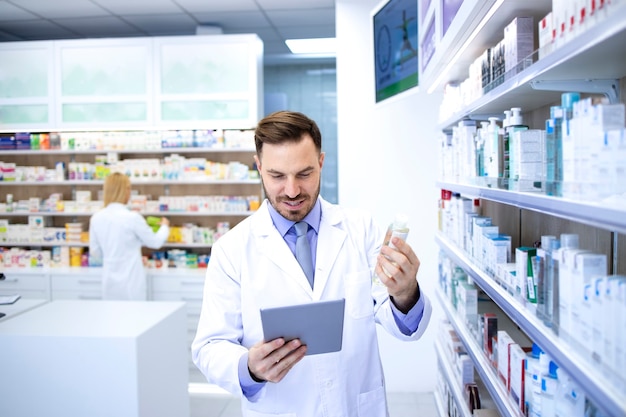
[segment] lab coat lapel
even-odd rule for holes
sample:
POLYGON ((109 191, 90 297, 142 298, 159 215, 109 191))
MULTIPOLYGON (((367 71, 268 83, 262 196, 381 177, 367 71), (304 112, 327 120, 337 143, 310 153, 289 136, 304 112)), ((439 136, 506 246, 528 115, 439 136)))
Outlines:
POLYGON ((314 298, 319 299, 324 292, 324 289, 328 281, 330 273, 347 236, 344 230, 338 227, 342 221, 342 217, 334 209, 334 207, 322 200, 322 214, 317 245, 314 290, 314 298))
POLYGON ((252 231, 256 236, 260 243, 258 247, 262 250, 260 255, 266 257, 271 261, 287 275, 297 281, 300 286, 311 296, 313 291, 306 276, 298 262, 281 235, 274 226, 266 206, 268 204, 266 200, 255 215, 252 231))

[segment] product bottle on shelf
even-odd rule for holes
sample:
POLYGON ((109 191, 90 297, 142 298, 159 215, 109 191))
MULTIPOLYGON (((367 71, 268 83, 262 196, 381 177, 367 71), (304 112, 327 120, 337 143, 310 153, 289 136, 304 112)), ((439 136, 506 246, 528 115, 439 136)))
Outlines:
MULTIPOLYGON (((409 232, 408 223, 408 217, 403 214, 396 214, 395 218, 388 228, 383 242, 383 246, 387 245, 395 249, 395 247, 391 241, 392 237, 397 237, 405 241, 407 237, 409 232)), ((375 272, 372 277, 373 283, 380 285, 384 285, 375 272)))
POLYGON ((499 181, 502 176, 502 162, 500 156, 500 141, 500 129, 497 123, 498 118, 494 117, 490 117, 489 120, 490 123, 487 128, 487 132, 484 149, 485 167, 485 175, 487 178, 487 186, 497 188, 499 181))
POLYGON ((541 381, 541 397, 540 414, 532 414, 533 417, 556 417, 556 406, 557 392, 559 387, 558 374, 558 366, 552 361, 550 361, 548 371, 547 373, 542 374, 541 381))
POLYGON ((520 107, 511 108, 511 113, 507 127, 505 130, 505 137, 504 142, 505 152, 504 169, 506 181, 508 181, 508 189, 517 189, 516 187, 520 174, 518 166, 520 159, 518 152, 522 146, 514 142, 515 138, 514 132, 525 130, 528 130, 528 126, 523 124, 520 107))
POLYGON ((554 417, 585 417, 585 395, 581 389, 561 367, 556 370, 558 382, 558 386, 555 398, 555 412, 554 417))
POLYGON ((535 267, 535 263, 537 263, 537 272, 533 271, 537 286, 537 308, 536 313, 539 318, 545 321, 547 315, 546 308, 548 296, 548 276, 549 262, 551 262, 550 247, 552 241, 557 239, 556 237, 551 235, 541 236, 541 245, 537 252, 537 259, 533 259, 533 267, 535 267))
MULTIPOLYGON (((476 132, 475 136, 476 166, 476 177, 485 177, 485 143, 487 130, 489 122, 482 121, 481 126, 476 132)), ((479 185, 483 185, 481 182, 479 185)))
POLYGON ((557 166, 559 170, 557 173, 557 196, 564 196, 564 187, 568 187, 568 195, 576 191, 570 190, 573 187, 577 187, 576 180, 575 163, 574 159, 576 153, 573 135, 570 134, 570 124, 573 114, 573 105, 580 100, 580 93, 571 92, 562 94, 561 99, 562 115, 561 124, 559 129, 555 129, 556 145, 557 154, 556 155, 557 166))
POLYGON ((550 116, 546 121, 545 125, 546 131, 546 146, 544 154, 545 155, 546 179, 545 187, 547 195, 555 196, 559 195, 558 192, 557 181, 562 181, 562 159, 561 150, 557 148, 557 129, 560 133, 561 128, 562 114, 562 108, 558 106, 552 106, 550 109, 550 116))
POLYGON ((525 362, 524 391, 525 402, 523 411, 525 416, 531 416, 534 410, 539 409, 536 404, 540 404, 541 386, 540 359, 542 352, 540 347, 535 343, 533 343, 531 352, 528 355, 525 362))
POLYGON ((560 242, 558 239, 550 240, 549 250, 546 254, 545 263, 546 267, 545 292, 545 305, 544 310, 545 316, 544 323, 549 327, 553 327, 554 322, 558 324, 558 309, 554 307, 558 305, 558 290, 556 287, 558 283, 558 258, 556 257, 556 253, 560 248, 560 242))
POLYGON ((579 236, 576 234, 560 234, 560 247, 554 256, 559 260, 555 265, 553 281, 553 295, 555 302, 553 316, 553 329, 562 335, 563 331, 569 333, 570 329, 570 303, 572 299, 571 291, 572 283, 568 282, 570 278, 569 267, 566 263, 568 256, 568 252, 579 249, 579 236))

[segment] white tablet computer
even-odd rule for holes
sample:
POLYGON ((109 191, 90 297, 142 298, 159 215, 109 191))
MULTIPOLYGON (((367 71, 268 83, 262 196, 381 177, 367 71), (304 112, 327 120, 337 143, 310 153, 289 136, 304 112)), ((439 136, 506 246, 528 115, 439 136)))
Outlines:
POLYGON ((327 300, 296 305, 260 309, 264 338, 265 342, 281 337, 287 341, 298 338, 307 346, 307 355, 340 351, 342 346, 342 339, 344 318, 345 299, 327 300))

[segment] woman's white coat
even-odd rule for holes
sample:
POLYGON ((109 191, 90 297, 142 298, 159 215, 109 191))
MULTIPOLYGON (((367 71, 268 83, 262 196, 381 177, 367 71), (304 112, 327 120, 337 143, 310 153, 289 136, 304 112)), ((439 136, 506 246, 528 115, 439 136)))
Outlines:
POLYGON ((90 255, 95 256, 100 256, 103 263, 102 286, 103 299, 114 300, 147 300, 147 293, 146 274, 142 260, 141 246, 156 249, 160 248, 165 242, 169 234, 169 229, 168 225, 162 225, 156 234, 150 227, 139 213, 129 210, 125 205, 111 202, 108 206, 97 212, 90 218, 90 255))

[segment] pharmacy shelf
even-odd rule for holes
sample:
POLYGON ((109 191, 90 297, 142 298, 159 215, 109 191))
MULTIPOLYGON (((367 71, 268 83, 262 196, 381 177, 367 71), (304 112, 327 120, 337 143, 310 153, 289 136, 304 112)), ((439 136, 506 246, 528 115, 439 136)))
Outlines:
POLYGON ((64 246, 71 247, 88 247, 90 243, 82 242, 70 242, 66 241, 62 242, 37 242, 31 241, 33 242, 6 242, 0 243, 0 246, 13 247, 52 247, 59 246, 66 247, 64 246))
POLYGON ((434 396, 434 400, 437 412, 438 412, 438 417, 448 417, 448 415, 445 410, 446 410, 442 399, 440 394, 436 389, 433 394, 434 396))
MULTIPOLYGON (((159 211, 155 212, 138 212, 145 216, 188 217, 225 217, 230 216, 245 217, 255 213, 252 211, 225 211, 221 212, 197 211, 159 211)), ((42 211, 31 212, 27 211, 20 211, 18 212, 0 212, 0 218, 13 217, 41 216, 44 217, 89 217, 96 213, 94 212, 70 212, 60 211, 58 212, 42 211)))
MULTIPOLYGON (((535 20, 535 26, 551 9, 551 0, 533 0, 531 8, 527 0, 463 0, 456 15, 439 43, 435 45, 435 50, 429 62, 420 74, 420 84, 427 89, 441 87, 450 82, 459 82, 469 77, 469 72, 468 68, 486 49, 495 46, 504 36, 504 29, 516 16, 532 16, 535 20)), ((423 39, 429 31, 420 31, 420 44, 428 43, 428 39, 423 39)), ((422 23, 425 27, 430 24, 430 20, 422 23)))
POLYGON ((0 150, 0 156, 5 155, 39 155, 43 154, 66 155, 80 155, 78 154, 93 155, 106 153, 129 154, 170 154, 174 153, 181 154, 185 154, 230 153, 253 153, 256 149, 248 148, 224 148, 183 147, 179 148, 167 148, 145 149, 87 149, 83 150, 71 149, 57 149, 35 150, 0 150))
POLYGON ((626 209, 613 208, 601 203, 585 202, 556 197, 535 193, 529 193, 515 192, 507 190, 446 182, 437 182, 437 187, 467 196, 471 196, 505 204, 546 214, 577 222, 619 233, 626 234, 626 209))
POLYGON ((441 290, 437 288, 436 292, 441 305, 448 319, 454 328, 466 349, 467 353, 471 357, 477 371, 487 390, 493 399, 496 406, 502 416, 507 417, 523 417, 523 414, 514 402, 506 389, 500 381, 495 371, 482 351, 477 342, 469 331, 465 324, 461 321, 441 290))
POLYGON ((448 359, 443 357, 441 353, 444 351, 444 348, 439 340, 435 340, 435 349, 437 354, 437 358, 443 372, 449 388, 453 396, 456 403, 457 409, 460 413, 460 417, 471 417, 472 414, 467 406, 463 393, 460 387, 460 382, 457 374, 454 370, 448 359))
MULTIPOLYGON (((184 184, 217 185, 244 185, 249 184, 256 185, 261 183, 261 179, 235 180, 224 180, 202 179, 157 180, 144 180, 131 178, 131 182, 133 186, 150 185, 180 185, 184 184)), ((64 180, 62 181, 0 181, 0 186, 86 186, 104 185, 104 180, 64 180)))
MULTIPOLYGON (((460 120, 478 114, 494 115, 499 114, 503 115, 503 110, 513 107, 521 107, 523 111, 533 110, 560 100, 560 92, 535 90, 530 82, 570 81, 617 80, 626 74, 626 61, 624 57, 626 42, 626 2, 614 3, 610 5, 609 13, 605 20, 582 33, 540 59, 518 74, 508 77, 505 81, 441 123, 440 130, 448 130, 460 120)), ((577 90, 566 87, 565 91, 577 90)))
MULTIPOLYGON (((595 364, 590 363, 590 355, 585 355, 561 337, 557 335, 532 313, 498 284, 469 258, 467 254, 462 251, 442 235, 438 234, 435 240, 453 262, 462 268, 471 276, 474 281, 528 337, 536 343, 582 387, 595 404, 611 416, 626 416, 626 398, 614 385, 610 384, 607 370, 595 364)), ((448 305, 444 305, 449 318, 453 312, 448 305)), ((463 327, 464 332, 468 334, 462 323, 458 323, 459 327, 463 327)), ((492 394, 497 403, 501 399, 492 394)), ((443 305, 446 297, 441 296, 443 305)))
MULTIPOLYGON (((15 247, 51 247, 58 246, 81 247, 89 247, 89 243, 85 242, 69 242, 65 241, 65 242, 9 242, 0 243, 0 246, 15 247)), ((211 244, 197 243, 171 243, 167 242, 162 245, 163 248, 190 248, 209 249, 213 246, 211 244)))

